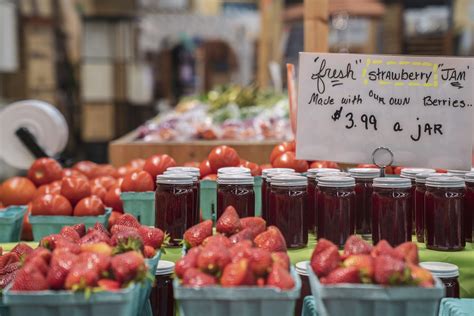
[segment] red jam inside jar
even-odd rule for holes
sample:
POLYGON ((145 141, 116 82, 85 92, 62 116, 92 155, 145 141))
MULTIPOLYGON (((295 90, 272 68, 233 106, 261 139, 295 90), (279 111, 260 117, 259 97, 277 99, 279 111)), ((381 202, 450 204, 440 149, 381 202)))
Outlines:
POLYGON ((318 184, 319 191, 318 194, 318 203, 317 236, 318 240, 322 238, 327 239, 342 248, 349 236, 355 234, 355 182, 354 178, 341 176, 324 176, 319 179, 318 184))
POLYGON ((311 291, 307 269, 307 267, 309 263, 309 261, 302 261, 295 264, 297 274, 300 276, 301 282, 301 287, 300 296, 296 302, 294 315, 302 315, 303 303, 305 297, 311 295, 311 291))
POLYGON ((160 260, 157 269, 156 273, 155 282, 150 295, 150 300, 152 308, 153 316, 175 316, 174 304, 173 285, 173 280, 172 276, 175 264, 169 261, 160 260))
POLYGON ((383 239, 387 240, 393 247, 397 246, 402 243, 407 241, 411 241, 412 235, 412 206, 411 183, 410 179, 386 177, 388 178, 375 178, 373 182, 372 207, 372 241, 374 245, 383 239))
POLYGON ((261 199, 261 216, 268 224, 268 216, 267 211, 268 213, 269 197, 270 190, 269 179, 269 174, 274 173, 280 173, 278 172, 284 173, 286 172, 291 173, 295 173, 294 169, 286 168, 270 168, 268 169, 264 169, 262 172, 262 176, 261 199))
POLYGON ((193 177, 187 174, 168 174, 157 176, 157 186, 155 194, 155 226, 167 232, 170 237, 169 246, 179 247, 183 235, 188 226, 189 217, 193 212, 194 203, 193 192, 193 177))
POLYGON ((464 206, 465 184, 464 179, 457 177, 431 177, 426 179, 425 206, 425 244, 428 249, 444 251, 455 251, 462 250, 465 246, 464 223, 464 206))
POLYGON ((228 206, 233 206, 241 218, 255 215, 255 202, 254 183, 254 179, 251 175, 243 174, 223 174, 217 178, 217 218, 219 218, 228 206))
POLYGON ((465 177, 466 184, 465 203, 464 216, 465 230, 465 234, 466 242, 473 242, 474 236, 474 178, 474 173, 468 173, 465 177))
POLYGON ((306 246, 308 241, 308 227, 305 221, 307 209, 307 180, 304 176, 290 175, 278 175, 271 178, 271 186, 269 216, 271 223, 280 229, 285 239, 288 248, 302 248, 306 246))
POLYGON ((373 179, 380 176, 380 170, 375 168, 353 168, 349 170, 350 175, 355 178, 355 201, 356 233, 363 235, 371 235, 372 207, 372 197, 373 189, 372 185, 373 179))
POLYGON ((431 272, 433 276, 438 277, 444 285, 445 289, 445 297, 450 298, 460 298, 459 267, 453 264, 441 262, 421 262, 420 265, 423 268, 431 272))

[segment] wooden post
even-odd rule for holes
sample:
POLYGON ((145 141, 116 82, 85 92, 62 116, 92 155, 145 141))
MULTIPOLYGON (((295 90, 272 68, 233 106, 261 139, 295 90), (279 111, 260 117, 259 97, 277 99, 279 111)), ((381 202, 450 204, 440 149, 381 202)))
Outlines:
POLYGON ((260 37, 258 47, 258 64, 257 81, 259 86, 263 88, 268 86, 269 80, 268 66, 270 59, 271 35, 271 13, 272 0, 260 0, 260 23, 261 27, 260 32, 260 37))
POLYGON ((304 0, 304 48, 306 52, 328 52, 329 48, 329 27, 328 0, 304 0))

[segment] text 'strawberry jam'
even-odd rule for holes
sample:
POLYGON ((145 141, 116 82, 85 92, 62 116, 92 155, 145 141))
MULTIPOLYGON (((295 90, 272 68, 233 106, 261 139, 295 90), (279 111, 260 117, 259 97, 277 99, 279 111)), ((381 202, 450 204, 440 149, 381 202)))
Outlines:
POLYGON ((217 179, 217 218, 220 217, 228 206, 233 206, 241 218, 255 215, 255 202, 254 183, 254 179, 251 175, 245 174, 221 174, 217 179))
POLYGON ((426 179, 425 206, 425 244, 428 249, 444 251, 455 251, 462 250, 465 246, 464 223, 464 207, 465 183, 463 179, 458 177, 431 177, 426 179))
POLYGON ((372 241, 374 245, 384 239, 394 247, 406 241, 411 241, 412 233, 412 206, 411 183, 410 179, 386 177, 388 178, 374 178, 373 183, 372 208, 372 241))
POLYGON ((465 175, 466 186, 464 214, 465 232, 466 242, 473 242, 474 236, 473 237, 474 227, 474 173, 469 173, 465 175))
POLYGON ((157 267, 155 281, 150 296, 150 301, 151 303, 153 316, 174 316, 175 314, 174 308, 173 281, 172 275, 174 271, 175 263, 168 261, 160 260, 157 267))
POLYGON ((425 182, 428 177, 439 176, 451 176, 444 173, 421 173, 416 175, 416 187, 414 199, 415 199, 415 231, 416 237, 418 242, 424 242, 424 211, 425 213, 424 199, 426 188, 425 182))
POLYGON ((288 248, 302 248, 306 246, 308 241, 308 227, 305 221, 307 209, 307 180, 305 177, 296 175, 279 175, 271 178, 271 182, 270 201, 268 213, 270 222, 281 230, 286 242, 288 248))
POLYGON ((309 265, 309 261, 302 261, 295 264, 297 274, 300 276, 301 282, 301 287, 300 296, 296 303, 294 315, 302 315, 303 303, 305 297, 311 295, 311 290, 309 280, 309 275, 307 271, 307 266, 309 265))
POLYGON ((356 196, 355 199, 356 233, 364 235, 371 235, 372 205, 372 196, 373 190, 372 183, 374 178, 380 177, 380 170, 375 168, 353 168, 348 170, 350 174, 355 180, 355 192, 356 196))
POLYGON ((269 188, 270 188, 268 179, 268 175, 271 173, 276 173, 280 172, 285 173, 283 172, 294 173, 295 171, 296 170, 289 168, 268 168, 270 169, 265 169, 262 171, 261 202, 262 203, 261 208, 261 217, 268 222, 267 210, 268 208, 269 188))
POLYGON ((445 289, 445 297, 452 298, 460 298, 459 267, 453 264, 441 262, 421 262, 420 265, 423 268, 431 272, 433 276, 440 278, 444 285, 445 289))
POLYGON ((324 176, 319 179, 318 184, 319 191, 318 194, 318 215, 317 224, 318 240, 322 238, 328 239, 340 247, 343 247, 346 241, 349 236, 355 234, 355 182, 354 178, 341 176, 324 176))
POLYGON ((193 213, 194 202, 193 191, 193 179, 191 175, 182 173, 184 174, 170 174, 157 176, 157 186, 155 194, 155 226, 167 232, 170 237, 169 246, 179 246, 183 235, 188 226, 189 214, 193 213))

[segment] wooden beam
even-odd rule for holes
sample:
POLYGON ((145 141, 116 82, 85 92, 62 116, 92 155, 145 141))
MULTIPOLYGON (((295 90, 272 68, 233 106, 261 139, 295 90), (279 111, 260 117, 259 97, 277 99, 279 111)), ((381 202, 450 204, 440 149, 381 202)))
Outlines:
POLYGON ((306 52, 328 52, 329 48, 329 22, 328 0, 304 0, 304 48, 306 52))

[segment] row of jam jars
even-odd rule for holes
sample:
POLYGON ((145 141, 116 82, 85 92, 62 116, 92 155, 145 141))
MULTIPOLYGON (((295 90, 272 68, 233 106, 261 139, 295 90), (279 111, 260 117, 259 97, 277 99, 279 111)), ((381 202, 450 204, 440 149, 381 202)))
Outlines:
POLYGON ((402 178, 382 177, 384 178, 374 178, 373 183, 372 208, 372 238, 373 244, 377 244, 379 241, 384 239, 394 247, 406 241, 411 241, 412 235, 412 187, 410 179, 402 178))
POLYGON ((265 213, 262 209, 262 218, 267 222, 267 226, 275 224, 273 219, 270 215, 270 203, 271 183, 271 179, 276 176, 281 175, 300 175, 292 169, 280 168, 274 168, 272 172, 268 172, 264 181, 265 185, 265 195, 263 195, 263 182, 262 185, 262 207, 265 203, 265 213))
POLYGON ((220 217, 228 206, 233 206, 241 218, 255 215, 255 203, 254 178, 250 175, 245 173, 237 174, 238 173, 230 174, 223 173, 225 174, 218 175, 217 182, 217 218, 220 217))
POLYGON ((373 189, 372 185, 373 179, 380 177, 380 169, 374 168, 353 168, 348 170, 350 174, 355 180, 355 206, 356 228, 356 232, 366 238, 371 238, 372 212, 372 197, 373 189))
POLYGON ((473 242, 474 236, 474 173, 469 173, 465 175, 466 186, 465 205, 465 216, 464 220, 465 224, 465 234, 467 242, 473 242))
POLYGON ((444 285, 445 289, 445 297, 450 298, 460 298, 459 267, 453 264, 441 262, 421 262, 420 265, 423 268, 431 272, 433 276, 438 277, 444 285))
POLYGON ((200 172, 199 168, 191 167, 169 167, 163 174, 180 173, 185 173, 191 175, 193 178, 193 207, 191 211, 190 209, 190 214, 188 214, 190 220, 187 223, 187 228, 196 225, 200 220, 200 182, 199 180, 200 176, 200 172))
POLYGON ((164 175, 158 175, 156 180, 157 186, 155 196, 155 226, 167 232, 170 238, 169 245, 176 247, 180 246, 183 234, 189 225, 188 223, 191 219, 189 214, 193 213, 194 202, 193 183, 193 176, 183 173, 172 173, 164 175))
POLYGON ((317 222, 317 236, 318 240, 322 238, 328 239, 340 247, 343 247, 348 237, 355 234, 356 225, 355 224, 355 181, 353 177, 339 176, 324 176, 318 179, 318 186, 317 201, 318 205, 317 222))
POLYGON ((462 250, 465 246, 464 221, 464 206, 465 182, 461 177, 430 177, 426 179, 425 208, 425 244, 428 249, 444 251, 455 251, 462 250))
POLYGON ((279 228, 285 239, 288 248, 302 248, 306 246, 308 241, 308 227, 305 214, 307 211, 307 180, 304 176, 285 174, 287 175, 278 175, 271 178, 270 187, 270 194, 268 214, 269 220, 272 224, 279 228))
POLYGON ((424 232, 425 228, 424 217, 425 207, 424 202, 424 198, 426 190, 426 185, 425 185, 427 177, 440 176, 451 176, 445 173, 421 173, 416 175, 416 187, 414 199, 415 199, 415 233, 417 241, 423 243, 424 241, 424 232))
POLYGON ((173 274, 175 265, 173 262, 162 260, 160 260, 157 267, 155 281, 152 290, 150 294, 150 299, 152 310, 153 316, 174 316, 175 314, 174 305, 173 284, 173 274))

